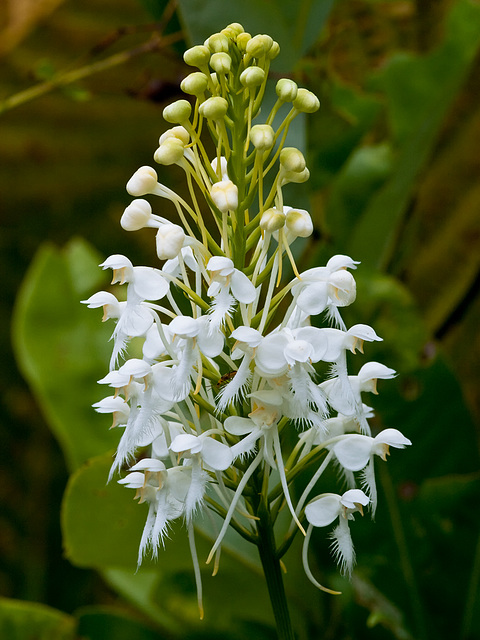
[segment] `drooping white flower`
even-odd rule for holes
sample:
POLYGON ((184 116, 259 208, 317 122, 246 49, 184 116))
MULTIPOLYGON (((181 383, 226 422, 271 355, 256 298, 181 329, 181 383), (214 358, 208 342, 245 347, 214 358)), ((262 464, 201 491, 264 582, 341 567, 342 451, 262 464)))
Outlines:
POLYGON ((318 496, 308 503, 305 509, 305 515, 309 524, 303 547, 303 558, 305 571, 310 580, 318 587, 325 590, 313 577, 308 565, 308 546, 311 533, 313 527, 326 527, 338 519, 338 524, 330 535, 332 539, 332 550, 335 558, 340 567, 342 574, 350 575, 355 563, 355 553, 349 527, 348 522, 354 519, 354 513, 358 511, 363 514, 363 507, 370 503, 367 495, 359 489, 350 489, 342 495, 329 493, 318 496))
POLYGON ((363 470, 362 478, 363 484, 370 498, 372 511, 374 517, 377 503, 377 495, 374 470, 374 455, 378 455, 384 461, 389 453, 389 447, 403 449, 412 442, 398 430, 389 428, 382 431, 373 438, 369 436, 357 434, 348 435, 333 446, 333 450, 338 461, 344 469, 354 472, 363 470))

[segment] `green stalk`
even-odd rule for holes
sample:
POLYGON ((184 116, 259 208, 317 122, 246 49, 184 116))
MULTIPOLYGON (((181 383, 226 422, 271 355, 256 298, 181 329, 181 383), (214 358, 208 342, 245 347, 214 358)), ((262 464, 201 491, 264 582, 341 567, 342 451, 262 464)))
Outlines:
POLYGON ((291 623, 284 586, 282 572, 279 559, 277 552, 269 506, 263 499, 261 499, 256 514, 259 518, 257 522, 258 542, 257 544, 268 589, 271 604, 277 629, 278 640, 295 640, 293 629, 291 623))

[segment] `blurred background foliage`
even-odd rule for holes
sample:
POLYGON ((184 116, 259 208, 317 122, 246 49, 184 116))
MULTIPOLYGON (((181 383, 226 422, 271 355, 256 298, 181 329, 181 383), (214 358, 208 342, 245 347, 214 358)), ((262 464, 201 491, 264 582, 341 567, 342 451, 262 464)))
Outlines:
MULTIPOLYGON (((121 487, 104 484, 115 438, 89 406, 103 395, 94 382, 106 373, 109 329, 77 302, 108 283, 96 264, 112 253, 126 253, 135 264, 156 264, 149 232, 128 235, 117 222, 129 199, 122 187, 138 165, 150 164, 157 137, 166 127, 160 115, 165 104, 179 96, 179 82, 187 73, 181 51, 235 20, 253 34, 267 32, 280 42, 283 52, 273 67, 273 77, 287 75, 318 94, 323 107, 294 130, 292 143, 304 146, 311 174, 307 206, 318 230, 297 256, 302 269, 321 264, 338 251, 363 262, 357 273, 359 296, 346 321, 372 324, 385 342, 369 347, 367 355, 399 370, 399 378, 380 387, 375 428, 396 427, 413 440, 414 447, 378 466, 380 497, 376 523, 358 518, 353 532, 359 563, 351 584, 338 577, 322 531, 313 540, 317 574, 345 594, 336 599, 314 590, 303 575, 298 547, 287 555, 287 583, 298 637, 342 640, 456 638, 467 640, 480 637, 480 478, 479 455, 480 382, 479 283, 480 247, 480 2, 473 0, 336 0, 288 1, 158 0, 7 0, 0 9, 0 115, 2 320, 0 518, 0 638, 87 639, 274 638, 269 606, 257 559, 232 535, 218 576, 205 579, 206 621, 198 622, 189 557, 183 535, 173 535, 159 561, 135 572, 136 551, 145 513, 121 487)), ((161 181, 182 192, 180 171, 159 171, 161 181)))

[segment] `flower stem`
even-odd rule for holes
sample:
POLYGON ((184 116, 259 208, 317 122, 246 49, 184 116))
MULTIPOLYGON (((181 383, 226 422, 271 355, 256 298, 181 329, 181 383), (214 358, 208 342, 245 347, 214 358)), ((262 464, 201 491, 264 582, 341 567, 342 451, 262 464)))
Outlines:
POLYGON ((280 563, 276 550, 276 546, 269 506, 262 498, 258 508, 257 515, 260 519, 257 521, 258 543, 258 549, 266 580, 277 629, 278 640, 294 640, 294 635, 290 619, 280 563))

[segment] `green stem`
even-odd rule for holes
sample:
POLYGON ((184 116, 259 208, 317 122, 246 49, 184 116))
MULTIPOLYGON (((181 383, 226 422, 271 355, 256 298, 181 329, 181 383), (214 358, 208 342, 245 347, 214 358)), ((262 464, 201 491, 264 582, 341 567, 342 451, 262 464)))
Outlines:
POLYGON ((278 640, 295 640, 290 618, 284 586, 282 572, 274 538, 273 525, 268 504, 262 498, 258 508, 257 515, 260 521, 257 521, 258 543, 258 549, 267 584, 269 595, 277 629, 278 640))

